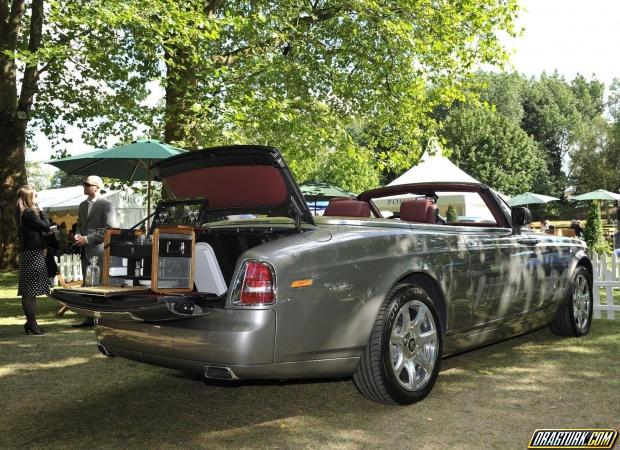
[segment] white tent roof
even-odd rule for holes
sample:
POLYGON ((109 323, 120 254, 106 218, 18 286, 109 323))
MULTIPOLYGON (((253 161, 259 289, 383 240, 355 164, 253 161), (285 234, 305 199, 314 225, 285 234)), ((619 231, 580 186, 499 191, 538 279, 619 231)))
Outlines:
MULTIPOLYGON (((83 193, 83 186, 74 186, 70 187, 44 190, 38 192, 39 202, 41 208, 51 214, 58 215, 69 215, 75 218, 77 215, 79 204, 87 198, 83 193)), ((131 189, 125 189, 117 191, 107 191, 102 194, 107 199, 112 202, 116 210, 118 226, 122 228, 127 228, 132 226, 142 220, 147 214, 147 209, 143 204, 142 197, 133 193, 131 189)), ((58 220, 66 220, 62 218, 58 220)))
MULTIPOLYGON (((39 203, 42 209, 49 212, 72 210, 77 210, 79 204, 88 197, 83 192, 84 190, 82 186, 73 186, 69 187, 43 190, 38 192, 39 203)), ((105 192, 102 197, 108 197, 114 194, 114 192, 105 192)))
MULTIPOLYGON (((433 155, 425 153, 418 164, 388 184, 389 186, 414 183, 435 182, 468 182, 479 183, 479 181, 469 175, 454 164, 447 158, 442 155, 441 147, 436 141, 432 141, 429 146, 433 146, 433 155)), ((401 195, 391 196, 373 200, 376 206, 383 211, 399 211, 401 202, 416 197, 410 193, 401 195)), ((479 207, 482 201, 478 198, 472 201, 471 195, 467 202, 469 205, 466 212, 470 215, 479 215, 472 212, 474 207, 479 207)), ((461 196, 465 199, 465 193, 461 196)))
POLYGON ((434 150, 435 153, 431 156, 425 153, 419 163, 397 178, 388 184, 388 186, 413 183, 434 182, 469 182, 478 183, 478 181, 459 168, 447 158, 442 155, 441 150, 437 144, 434 150))

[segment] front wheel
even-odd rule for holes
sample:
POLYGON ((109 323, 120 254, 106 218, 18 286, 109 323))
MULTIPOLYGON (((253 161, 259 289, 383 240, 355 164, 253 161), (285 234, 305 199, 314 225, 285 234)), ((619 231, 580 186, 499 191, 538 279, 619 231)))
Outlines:
POLYGON ((431 290, 422 280, 417 283, 397 285, 390 291, 377 316, 369 341, 353 378, 356 385, 362 394, 371 400, 388 404, 410 404, 421 400, 429 394, 436 381, 439 372, 442 343, 440 324, 435 306, 430 295, 431 290))
POLYGON ((580 337, 586 335, 589 331, 591 325, 593 309, 592 288, 592 276, 584 266, 578 266, 575 271, 572 278, 567 297, 556 313, 551 326, 552 333, 562 336, 580 337))

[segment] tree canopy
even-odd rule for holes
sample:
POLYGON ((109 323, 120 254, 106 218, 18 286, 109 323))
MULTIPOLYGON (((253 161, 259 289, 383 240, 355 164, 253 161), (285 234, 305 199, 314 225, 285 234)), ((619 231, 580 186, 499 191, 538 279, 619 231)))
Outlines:
MULTIPOLYGON (((471 88, 477 95, 478 103, 464 104, 457 103, 450 108, 436 112, 444 128, 442 134, 446 141, 446 148, 455 150, 451 158, 479 179, 507 193, 516 188, 518 193, 529 190, 561 198, 568 187, 573 186, 580 192, 603 187, 615 191, 620 187, 620 178, 616 175, 620 169, 617 134, 620 129, 617 112, 620 108, 620 82, 612 86, 608 108, 612 121, 605 114, 604 85, 595 79, 589 81, 579 75, 569 82, 557 73, 528 78, 516 73, 487 73, 477 73, 471 82, 471 88)), ((551 214, 558 204, 551 204, 545 207, 551 214)))
POLYGON ((444 123, 443 135, 449 144, 448 146, 451 151, 450 159, 462 169, 480 181, 508 195, 515 195, 528 190, 538 179, 546 177, 546 168, 542 154, 535 141, 515 122, 496 112, 486 108, 473 108, 461 107, 452 111, 444 123))
MULTIPOLYGON (((380 130, 380 145, 390 150, 376 154, 379 164, 404 169, 419 155, 421 138, 437 126, 430 113, 435 106, 465 98, 462 86, 472 67, 481 64, 498 64, 506 59, 496 35, 501 31, 513 32, 513 22, 518 11, 516 0, 470 0, 454 3, 400 0, 379 3, 367 0, 288 2, 255 1, 249 2, 146 0, 116 1, 82 1, 50 2, 50 23, 57 39, 45 40, 40 54, 54 58, 46 77, 42 78, 35 119, 48 134, 57 135, 64 123, 79 125, 88 143, 101 146, 110 136, 126 138, 138 128, 178 145, 191 147, 235 143, 256 143, 280 146, 300 179, 317 178, 333 158, 325 154, 361 149, 346 130, 351 120, 365 121, 368 130, 380 130), (149 86, 163 88, 164 104, 148 104, 149 86)), ((371 151, 379 144, 375 133, 364 142, 371 151)), ((361 184, 340 176, 344 183, 361 184)), ((21 51, 17 57, 36 57, 21 51)))

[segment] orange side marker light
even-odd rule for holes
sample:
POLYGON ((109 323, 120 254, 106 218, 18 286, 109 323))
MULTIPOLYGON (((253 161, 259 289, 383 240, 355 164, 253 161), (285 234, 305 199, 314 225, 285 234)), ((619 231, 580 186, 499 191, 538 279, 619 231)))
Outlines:
POLYGON ((311 279, 303 279, 301 280, 296 280, 292 282, 291 287, 293 288, 297 288, 308 287, 312 285, 313 284, 313 280, 311 279))

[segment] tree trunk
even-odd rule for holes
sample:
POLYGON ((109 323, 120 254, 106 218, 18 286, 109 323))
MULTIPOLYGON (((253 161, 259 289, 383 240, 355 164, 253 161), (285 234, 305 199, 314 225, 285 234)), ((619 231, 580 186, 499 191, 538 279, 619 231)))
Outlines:
POLYGON ((25 168, 25 152, 26 120, 4 121, 0 127, 0 155, 2 155, 2 164, 0 164, 0 177, 2 184, 0 191, 0 241, 3 250, 0 256, 0 268, 12 267, 15 253, 6 250, 16 243, 16 229, 14 220, 15 202, 15 196, 19 187, 27 183, 27 178, 25 168))
MULTIPOLYGON (((164 141, 168 143, 183 141, 185 147, 195 147, 196 141, 192 135, 190 108, 192 104, 192 91, 196 89, 197 82, 195 74, 200 68, 196 67, 192 61, 191 54, 192 49, 171 46, 172 50, 166 45, 165 55, 166 69, 164 136, 164 141)), ((204 13, 208 17, 215 15, 224 0, 207 0, 204 4, 204 13)))
MULTIPOLYGON (((7 56, 4 51, 13 52, 17 49, 24 12, 25 0, 12 0, 10 9, 7 0, 0 0, 0 161, 0 178, 1 182, 0 197, 0 245, 0 268, 11 267, 14 253, 6 250, 16 243, 16 229, 14 220, 15 196, 18 188, 27 183, 25 159, 26 133, 30 110, 33 103, 39 77, 37 65, 25 67, 19 100, 17 98, 17 72, 14 58, 7 56)), ((44 6, 44 0, 33 0, 31 4, 31 15, 29 35, 29 50, 34 53, 38 50, 41 44, 44 6)))
POLYGON ((176 47, 172 52, 166 51, 166 64, 167 72, 166 76, 165 97, 166 106, 165 111, 165 122, 164 141, 168 143, 183 141, 185 147, 191 147, 196 144, 191 135, 191 120, 190 116, 191 98, 191 92, 195 88, 196 82, 195 71, 197 70, 193 65, 187 51, 176 47))

